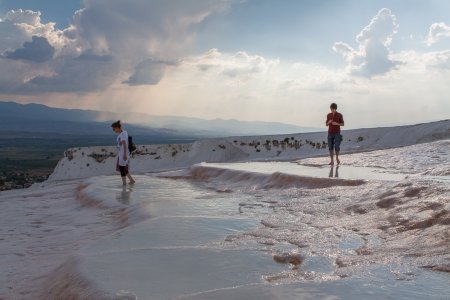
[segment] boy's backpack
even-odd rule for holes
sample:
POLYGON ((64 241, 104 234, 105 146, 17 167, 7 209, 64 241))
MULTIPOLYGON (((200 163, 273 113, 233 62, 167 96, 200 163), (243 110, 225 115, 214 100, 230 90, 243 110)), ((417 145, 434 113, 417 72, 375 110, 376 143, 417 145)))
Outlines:
POLYGON ((134 143, 132 139, 132 136, 128 136, 128 148, 130 153, 134 152, 137 149, 135 144, 134 143))

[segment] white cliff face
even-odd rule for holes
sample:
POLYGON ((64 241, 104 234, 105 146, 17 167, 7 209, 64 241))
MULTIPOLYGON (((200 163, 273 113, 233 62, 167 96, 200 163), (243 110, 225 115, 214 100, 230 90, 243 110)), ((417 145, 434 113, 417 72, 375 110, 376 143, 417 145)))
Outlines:
MULTIPOLYGON (((254 160, 281 160, 328 155, 327 132, 312 133, 243 137, 231 137, 227 138, 203 140, 188 144, 144 145, 139 145, 130 164, 131 173, 144 173, 188 167, 199 162, 230 162, 254 160)), ((450 138, 450 120, 407 126, 350 130, 342 132, 343 140, 341 147, 342 154, 398 147, 450 138)), ((94 176, 115 174, 115 166, 117 151, 117 147, 94 147, 72 148, 67 150, 48 180, 49 182, 65 180, 86 178, 94 176)))

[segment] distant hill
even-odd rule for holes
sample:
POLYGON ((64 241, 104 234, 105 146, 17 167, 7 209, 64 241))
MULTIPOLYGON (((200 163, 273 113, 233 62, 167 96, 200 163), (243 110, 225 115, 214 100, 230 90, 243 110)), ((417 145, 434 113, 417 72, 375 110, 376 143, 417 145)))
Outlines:
POLYGON ((248 122, 231 119, 227 120, 220 119, 208 120, 196 118, 165 116, 157 116, 138 113, 131 113, 119 114, 111 112, 88 110, 54 108, 39 104, 21 104, 13 102, 0 102, 0 125, 4 130, 30 132, 51 132, 69 134, 111 134, 110 122, 120 119, 126 124, 126 128, 135 135, 175 136, 180 137, 184 136, 195 137, 212 137, 274 134, 308 132, 323 130, 318 128, 302 127, 288 124, 273 122, 248 122))

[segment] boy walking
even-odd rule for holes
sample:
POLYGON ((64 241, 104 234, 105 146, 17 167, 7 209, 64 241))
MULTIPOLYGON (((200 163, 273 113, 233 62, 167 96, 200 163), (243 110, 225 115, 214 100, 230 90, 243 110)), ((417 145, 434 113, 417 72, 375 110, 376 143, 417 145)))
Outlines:
POLYGON ((126 177, 128 177, 130 184, 134 184, 136 180, 134 180, 129 172, 129 165, 130 153, 128 145, 128 135, 127 131, 123 130, 120 120, 113 123, 111 126, 114 132, 118 134, 116 141, 119 149, 116 164, 116 171, 120 171, 123 185, 126 186, 126 177))

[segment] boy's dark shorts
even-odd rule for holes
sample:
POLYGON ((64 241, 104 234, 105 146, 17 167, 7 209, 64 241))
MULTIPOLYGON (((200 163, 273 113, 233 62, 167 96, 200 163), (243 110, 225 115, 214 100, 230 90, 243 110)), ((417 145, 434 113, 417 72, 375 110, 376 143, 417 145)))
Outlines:
POLYGON ((342 140, 342 136, 340 133, 336 133, 334 134, 328 134, 328 143, 329 151, 333 151, 334 150, 337 152, 341 151, 340 150, 340 145, 342 140))
POLYGON ((121 174, 122 177, 124 177, 129 173, 128 170, 128 166, 119 166, 119 170, 121 174))

